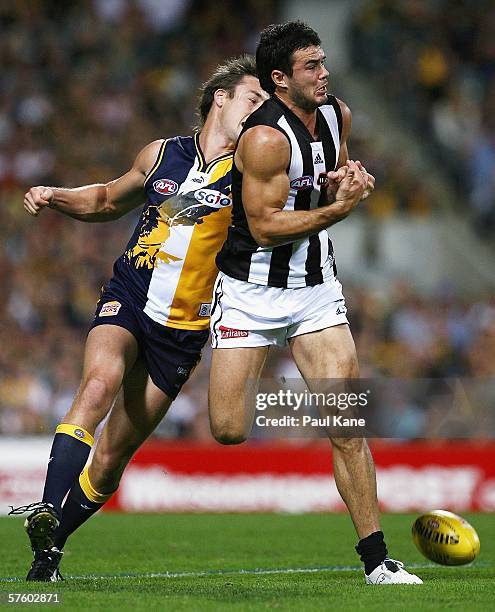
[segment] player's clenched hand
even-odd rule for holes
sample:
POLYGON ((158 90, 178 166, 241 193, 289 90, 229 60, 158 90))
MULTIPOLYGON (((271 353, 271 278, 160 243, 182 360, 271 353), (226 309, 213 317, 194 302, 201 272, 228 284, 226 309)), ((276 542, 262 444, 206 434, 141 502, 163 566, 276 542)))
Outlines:
POLYGON ((326 199, 328 204, 335 202, 336 197, 336 193, 338 189, 340 183, 345 177, 348 169, 348 165, 343 165, 335 171, 327 172, 326 178, 326 182, 324 183, 324 187, 326 194, 326 199))
POLYGON ((360 168, 357 163, 351 160, 347 160, 346 167, 345 175, 340 182, 336 193, 334 207, 338 206, 343 214, 349 213, 357 204, 362 197, 367 186, 367 178, 360 168))
POLYGON ((340 183, 345 177, 349 168, 347 165, 343 165, 335 171, 331 171, 327 173, 328 181, 334 184, 338 187, 340 183))
POLYGON ((55 194, 51 188, 42 186, 32 187, 24 196, 24 209, 30 214, 36 217, 43 208, 50 205, 55 194))

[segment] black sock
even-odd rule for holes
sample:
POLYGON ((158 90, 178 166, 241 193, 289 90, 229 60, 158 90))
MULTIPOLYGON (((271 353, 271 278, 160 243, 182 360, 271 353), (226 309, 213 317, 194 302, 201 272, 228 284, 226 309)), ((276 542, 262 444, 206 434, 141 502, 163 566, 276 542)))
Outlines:
POLYGON ((60 550, 62 550, 68 537, 79 527, 101 508, 104 504, 91 502, 84 494, 78 482, 72 488, 63 507, 62 518, 54 537, 54 545, 60 550))
POLYGON ((85 522, 103 506, 113 494, 100 494, 94 489, 89 481, 87 467, 82 473, 78 481, 72 488, 63 507, 61 521, 55 533, 54 540, 54 545, 60 550, 62 550, 69 536, 85 522))
POLYGON ((384 540, 384 536, 382 531, 377 531, 362 539, 355 548, 361 559, 365 565, 365 572, 368 576, 376 567, 378 567, 388 555, 388 551, 384 540))
POLYGON ((51 450, 42 501, 51 503, 60 514, 63 499, 77 480, 86 463, 93 444, 93 437, 84 429, 75 425, 61 424, 57 427, 51 450))

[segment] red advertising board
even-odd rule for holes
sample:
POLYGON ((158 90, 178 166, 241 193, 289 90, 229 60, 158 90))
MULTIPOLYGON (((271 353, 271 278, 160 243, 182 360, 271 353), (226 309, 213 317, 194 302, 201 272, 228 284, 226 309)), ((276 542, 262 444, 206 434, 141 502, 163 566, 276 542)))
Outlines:
MULTIPOLYGON (((292 512, 336 512, 345 510, 332 477, 332 462, 329 444, 324 441, 308 444, 249 443, 238 446, 222 446, 214 443, 168 442, 150 441, 140 449, 125 472, 118 491, 106 506, 108 510, 130 512, 177 512, 186 511, 215 512, 252 512, 269 511, 292 512)), ((495 442, 451 442, 434 444, 425 442, 373 444, 373 452, 377 469, 378 491, 382 509, 393 512, 418 511, 440 508, 461 512, 472 510, 495 511, 495 442)), ((10 505, 17 506, 39 500, 42 493, 51 439, 3 439, 0 445, 0 512, 7 513, 10 505)))
MULTIPOLYGON (((206 444, 150 442, 139 451, 128 468, 118 491, 107 507, 113 510, 144 512, 173 511, 274 511, 299 512, 344 510, 332 476, 331 450, 326 442, 308 445, 252 443, 234 447, 206 444)), ((495 511, 495 443, 481 443, 448 442, 436 444, 418 442, 414 443, 374 445, 373 452, 377 469, 379 497, 382 508, 387 511, 413 511, 437 508, 447 508, 458 511, 475 510, 495 511)))

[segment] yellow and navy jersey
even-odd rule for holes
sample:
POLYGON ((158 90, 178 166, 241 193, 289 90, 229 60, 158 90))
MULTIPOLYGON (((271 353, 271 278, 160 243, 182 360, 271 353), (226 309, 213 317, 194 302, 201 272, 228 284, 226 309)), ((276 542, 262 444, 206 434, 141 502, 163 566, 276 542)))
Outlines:
POLYGON ((231 181, 232 153, 227 153, 206 164, 197 134, 193 137, 174 137, 163 142, 156 161, 146 178, 144 187, 147 199, 139 221, 123 255, 115 263, 113 277, 106 289, 126 294, 153 320, 168 327, 196 330, 207 329, 209 322, 209 309, 213 286, 217 273, 215 258, 225 239, 231 218, 231 181))

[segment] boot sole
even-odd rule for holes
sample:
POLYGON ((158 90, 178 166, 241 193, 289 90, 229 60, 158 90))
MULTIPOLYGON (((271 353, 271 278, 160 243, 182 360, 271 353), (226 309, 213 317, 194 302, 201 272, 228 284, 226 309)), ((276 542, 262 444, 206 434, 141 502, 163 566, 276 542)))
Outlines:
POLYGON ((31 547, 34 552, 50 549, 53 547, 54 532, 58 526, 59 522, 51 513, 42 511, 31 518, 26 519, 24 525, 31 543, 31 547))

